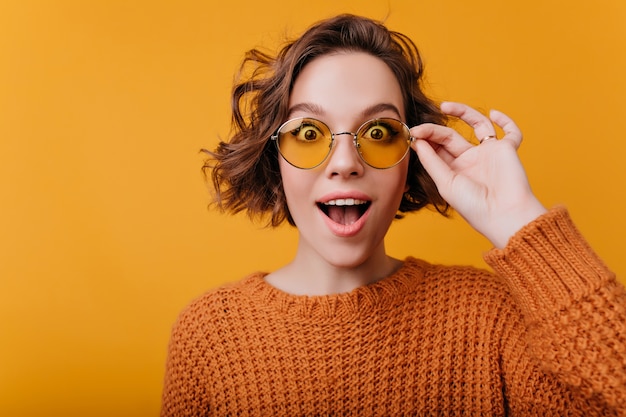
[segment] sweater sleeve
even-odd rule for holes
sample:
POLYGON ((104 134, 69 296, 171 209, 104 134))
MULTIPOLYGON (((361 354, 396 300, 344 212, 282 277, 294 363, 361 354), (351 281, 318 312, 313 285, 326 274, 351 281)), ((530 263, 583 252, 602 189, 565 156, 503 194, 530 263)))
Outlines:
POLYGON ((558 206, 523 228, 512 238, 503 250, 493 249, 485 255, 485 260, 506 282, 523 318, 525 330, 524 344, 538 367, 576 395, 584 397, 588 402, 601 402, 618 415, 626 415, 626 291, 611 272, 591 249, 574 225, 566 209, 558 206))

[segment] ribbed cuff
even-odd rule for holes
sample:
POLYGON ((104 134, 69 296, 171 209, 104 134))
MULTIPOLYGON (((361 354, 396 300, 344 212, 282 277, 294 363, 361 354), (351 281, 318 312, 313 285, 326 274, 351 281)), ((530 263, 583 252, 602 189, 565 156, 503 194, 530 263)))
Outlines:
POLYGON ((565 207, 555 207, 517 232, 503 249, 491 249, 483 258, 495 271, 507 281, 512 293, 527 319, 534 320, 549 316, 596 290, 610 279, 614 279, 614 275, 605 265, 590 247, 573 223, 565 207))

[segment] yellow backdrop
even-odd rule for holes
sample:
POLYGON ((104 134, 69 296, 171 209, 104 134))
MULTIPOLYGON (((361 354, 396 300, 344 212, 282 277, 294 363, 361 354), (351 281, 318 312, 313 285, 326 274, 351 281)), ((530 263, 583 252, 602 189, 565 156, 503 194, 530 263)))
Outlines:
MULTIPOLYGON (((498 108, 513 116, 526 133, 521 151, 535 191, 546 205, 566 203, 580 228, 601 256, 624 280, 626 269, 622 238, 626 235, 624 181, 626 98, 626 1, 598 0, 593 2, 388 0, 382 1, 295 0, 251 1, 4 0, 0 5, 0 309, 0 416, 153 416, 158 413, 163 367, 170 327, 180 309, 194 297, 223 282, 235 280, 252 271, 273 269, 293 255, 296 235, 291 229, 268 230, 249 224, 245 216, 232 218, 207 210, 208 196, 200 172, 200 147, 211 147, 229 130, 229 94, 232 78, 244 51, 257 45, 272 48, 285 37, 296 34, 314 21, 345 11, 387 20, 390 27, 412 36, 426 57, 430 92, 438 99, 463 101, 483 109, 498 108)), ((481 255, 490 245, 457 219, 445 220, 425 211, 394 224, 387 243, 393 256, 417 255, 433 262, 483 264, 481 255)))

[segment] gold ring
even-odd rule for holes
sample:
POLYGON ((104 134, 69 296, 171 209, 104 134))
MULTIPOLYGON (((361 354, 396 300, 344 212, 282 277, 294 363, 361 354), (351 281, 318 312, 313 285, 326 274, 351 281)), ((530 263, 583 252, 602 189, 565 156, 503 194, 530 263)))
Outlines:
POLYGON ((497 140, 497 137, 494 135, 488 135, 479 140, 479 144, 481 144, 485 141, 490 140, 497 140))

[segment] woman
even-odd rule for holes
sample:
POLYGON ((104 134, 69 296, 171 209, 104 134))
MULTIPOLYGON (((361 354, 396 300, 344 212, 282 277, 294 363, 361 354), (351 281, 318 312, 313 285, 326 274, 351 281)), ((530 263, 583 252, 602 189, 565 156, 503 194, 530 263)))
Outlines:
POLYGON ((547 210, 533 195, 516 152, 523 136, 512 119, 494 110, 489 118, 461 103, 434 104, 421 90, 422 62, 412 41, 369 19, 344 14, 315 25, 273 57, 251 50, 243 65, 253 64, 252 77, 234 86, 233 105, 235 132, 229 141, 221 143, 205 166, 211 173, 219 207, 230 212, 247 211, 252 217, 269 213, 272 226, 287 221, 298 229, 299 241, 294 260, 274 272, 252 274, 241 281, 206 293, 182 312, 174 328, 169 350, 161 415, 566 415, 626 415, 626 293, 577 231, 564 207, 547 210), (485 257, 496 274, 470 267, 433 265, 415 258, 395 259, 385 254, 384 237, 394 217, 431 205, 444 214, 450 205, 495 246, 485 257), (472 127, 481 144, 472 144, 444 124, 448 115, 462 119, 472 127), (502 128, 504 136, 497 140, 494 123, 502 128))

